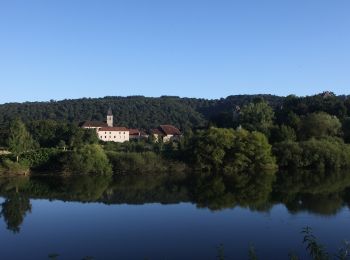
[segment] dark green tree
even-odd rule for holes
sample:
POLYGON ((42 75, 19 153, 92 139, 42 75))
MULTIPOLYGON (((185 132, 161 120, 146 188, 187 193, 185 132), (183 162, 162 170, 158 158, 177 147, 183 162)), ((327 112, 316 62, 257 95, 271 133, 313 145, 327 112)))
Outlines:
POLYGON ((296 133, 292 127, 286 125, 282 125, 280 126, 276 126, 272 128, 270 137, 271 143, 275 143, 285 141, 296 141, 297 139, 296 133))
POLYGON ((344 135, 344 141, 348 143, 350 143, 350 117, 347 117, 344 121, 342 126, 342 130, 344 135))

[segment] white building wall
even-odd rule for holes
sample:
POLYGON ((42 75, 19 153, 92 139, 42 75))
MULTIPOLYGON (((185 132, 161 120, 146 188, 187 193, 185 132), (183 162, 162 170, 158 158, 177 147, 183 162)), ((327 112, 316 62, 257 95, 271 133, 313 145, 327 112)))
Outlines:
POLYGON ((173 136, 174 135, 167 135, 163 137, 163 142, 170 142, 172 140, 173 136))
POLYGON ((98 131, 98 138, 103 141, 108 142, 120 142, 120 143, 124 142, 129 141, 129 131, 98 131))

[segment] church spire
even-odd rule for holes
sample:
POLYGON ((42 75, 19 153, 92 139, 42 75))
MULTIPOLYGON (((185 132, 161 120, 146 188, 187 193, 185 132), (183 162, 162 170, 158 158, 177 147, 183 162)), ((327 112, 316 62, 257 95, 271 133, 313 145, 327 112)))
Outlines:
POLYGON ((113 125, 113 114, 111 108, 109 108, 107 114, 107 123, 108 127, 113 127, 114 123, 113 125))
POLYGON ((109 116, 113 116, 112 110, 111 107, 109 107, 107 115, 109 116))

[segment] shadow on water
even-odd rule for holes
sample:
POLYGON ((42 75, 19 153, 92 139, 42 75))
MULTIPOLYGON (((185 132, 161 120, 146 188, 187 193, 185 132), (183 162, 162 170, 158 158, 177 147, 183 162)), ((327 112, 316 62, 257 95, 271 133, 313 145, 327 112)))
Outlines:
POLYGON ((261 171, 254 173, 235 175, 205 174, 201 173, 183 174, 150 174, 146 175, 134 174, 119 176, 92 176, 86 175, 66 177, 41 176, 0 178, 0 196, 4 198, 1 208, 1 218, 5 221, 7 228, 15 233, 20 232, 20 228, 24 219, 31 211, 30 199, 42 199, 83 202, 81 203, 95 202, 107 204, 141 204, 150 203, 173 204, 184 202, 194 203, 200 208, 207 208, 214 211, 231 208, 238 206, 253 210, 267 212, 275 205, 283 203, 292 215, 304 211, 316 214, 325 215, 334 215, 345 206, 350 206, 350 174, 346 172, 327 172, 293 171, 273 173, 261 171))

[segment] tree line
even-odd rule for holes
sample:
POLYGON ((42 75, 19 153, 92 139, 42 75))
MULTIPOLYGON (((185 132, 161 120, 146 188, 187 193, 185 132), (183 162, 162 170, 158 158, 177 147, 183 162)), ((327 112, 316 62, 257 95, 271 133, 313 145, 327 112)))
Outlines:
MULTIPOLYGON (((236 181, 251 173, 280 168, 331 169, 350 168, 350 150, 349 146, 350 128, 350 98, 338 97, 329 92, 309 97, 289 96, 277 102, 273 96, 250 96, 242 102, 242 106, 236 105, 230 113, 230 118, 210 116, 208 111, 202 113, 208 118, 204 125, 198 124, 191 128, 183 129, 184 136, 180 141, 168 143, 155 142, 151 138, 145 141, 129 142, 123 144, 105 143, 99 141, 94 130, 84 130, 74 123, 68 121, 44 120, 24 121, 19 118, 11 121, 4 144, 9 148, 16 160, 2 159, 2 164, 5 169, 15 169, 22 172, 19 162, 22 155, 22 164, 27 164, 23 168, 45 168, 49 165, 61 165, 60 170, 64 172, 109 173, 116 171, 147 168, 146 165, 160 165, 158 168, 165 170, 170 168, 162 165, 173 166, 178 169, 184 169, 183 164, 200 171, 209 172, 219 172, 232 181, 236 181), (180 163, 169 163, 175 161, 180 163)), ((166 100, 170 103, 177 101, 182 102, 194 102, 195 99, 183 99, 176 97, 162 97, 154 100, 166 100)), ((237 97, 233 96, 216 102, 222 104, 237 97)), ((129 100, 139 99, 144 101, 149 99, 142 97, 133 97, 129 100)), ((116 98, 105 98, 112 100, 116 98)))

